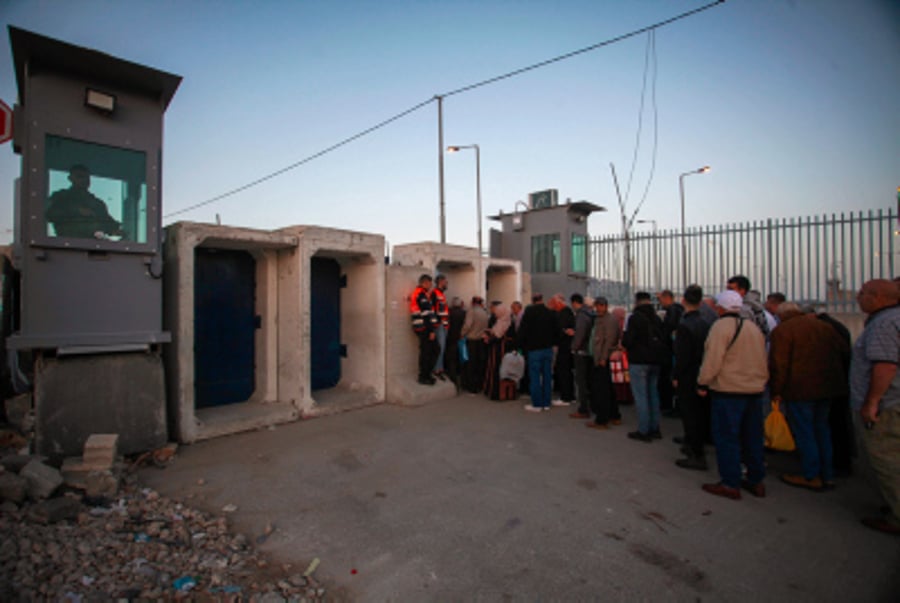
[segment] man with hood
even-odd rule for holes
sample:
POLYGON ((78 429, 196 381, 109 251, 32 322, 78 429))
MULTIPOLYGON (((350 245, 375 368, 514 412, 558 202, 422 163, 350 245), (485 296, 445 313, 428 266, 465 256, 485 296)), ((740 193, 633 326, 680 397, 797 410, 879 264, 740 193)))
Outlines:
POLYGON ((774 317, 768 316, 764 306, 761 300, 761 294, 757 291, 751 291, 751 284, 748 278, 742 275, 736 275, 728 279, 726 287, 728 290, 736 292, 742 297, 742 306, 739 314, 746 319, 753 321, 761 331, 768 343, 771 330, 775 322, 774 317))

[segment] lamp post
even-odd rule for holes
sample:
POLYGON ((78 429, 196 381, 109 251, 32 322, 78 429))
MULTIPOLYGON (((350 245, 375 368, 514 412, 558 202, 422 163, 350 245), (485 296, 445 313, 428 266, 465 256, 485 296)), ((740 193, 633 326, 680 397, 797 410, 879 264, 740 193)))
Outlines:
POLYGON ((654 285, 657 293, 661 290, 660 281, 659 261, 658 250, 658 228, 657 221, 653 219, 643 219, 636 222, 640 224, 646 224, 648 223, 652 225, 653 239, 654 276, 654 285))
POLYGON ((474 149, 476 157, 476 183, 477 205, 477 236, 479 256, 482 256, 482 213, 481 194, 480 171, 480 148, 476 143, 469 145, 447 146, 447 152, 452 153, 457 152, 463 149, 474 149))
POLYGON ((685 206, 684 183, 684 177, 695 174, 702 174, 711 170, 710 166, 704 166, 704 167, 684 173, 679 176, 679 182, 681 206, 681 229, 682 251, 682 274, 685 289, 689 284, 687 268, 688 264, 687 259, 686 234, 685 229, 685 206))

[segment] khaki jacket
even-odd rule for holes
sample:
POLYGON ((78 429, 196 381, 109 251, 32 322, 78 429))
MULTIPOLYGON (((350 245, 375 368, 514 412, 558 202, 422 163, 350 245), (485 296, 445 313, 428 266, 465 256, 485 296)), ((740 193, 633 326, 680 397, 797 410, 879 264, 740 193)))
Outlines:
POLYGON ((739 335, 729 347, 738 325, 738 318, 736 314, 728 314, 721 317, 711 327, 704 346, 704 357, 698 380, 698 385, 707 387, 714 392, 734 394, 758 394, 764 392, 768 379, 767 355, 764 336, 751 320, 745 319, 739 335))
POLYGON ((591 339, 591 353, 595 363, 602 361, 608 361, 611 353, 616 349, 619 344, 621 337, 621 331, 617 318, 608 312, 605 316, 597 316, 594 322, 594 327, 591 339))

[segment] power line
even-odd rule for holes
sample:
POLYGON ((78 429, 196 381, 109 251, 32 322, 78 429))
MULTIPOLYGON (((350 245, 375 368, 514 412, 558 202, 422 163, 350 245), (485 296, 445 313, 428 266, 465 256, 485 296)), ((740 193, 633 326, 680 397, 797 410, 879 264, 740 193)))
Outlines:
POLYGON ((725 0, 716 0, 716 1, 695 9, 642 28, 595 44, 578 50, 574 51, 522 68, 466 86, 457 89, 446 93, 441 96, 450 96, 464 92, 524 73, 557 62, 619 42, 641 34, 670 24, 701 12, 725 2, 725 0))
POLYGON ((717 0, 706 5, 625 34, 525 67, 441 94, 437 95, 356 134, 287 166, 251 182, 206 200, 162 216, 167 218, 191 211, 236 194, 269 180, 309 162, 373 132, 422 108, 438 98, 456 95, 509 78, 628 39, 646 32, 652 31, 701 12, 725 2, 725 0, 717 0))
POLYGON ((434 101, 434 97, 416 105, 381 122, 303 159, 251 182, 202 202, 187 207, 165 215, 166 219, 210 204, 243 191, 273 178, 313 160, 353 141, 377 130, 418 110, 434 101))
POLYGON ((631 167, 625 193, 625 203, 630 199, 630 192, 632 187, 633 179, 639 153, 643 122, 643 118, 647 84, 647 77, 649 68, 651 44, 653 35, 650 31, 647 38, 642 86, 639 108, 638 121, 631 167))
POLYGON ((658 145, 658 110, 656 94, 656 88, 658 69, 658 60, 656 50, 655 31, 652 35, 652 78, 651 97, 653 109, 654 129, 654 134, 651 167, 646 185, 641 199, 632 215, 631 222, 633 222, 647 198, 655 173, 658 145))

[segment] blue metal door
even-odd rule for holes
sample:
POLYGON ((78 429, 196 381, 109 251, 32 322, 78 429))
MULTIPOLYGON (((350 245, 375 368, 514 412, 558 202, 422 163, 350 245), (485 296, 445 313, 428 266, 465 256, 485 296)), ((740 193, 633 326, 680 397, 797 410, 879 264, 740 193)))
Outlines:
POLYGON ((311 261, 311 386, 312 390, 334 387, 339 382, 341 375, 341 358, 342 354, 340 320, 340 291, 342 284, 339 262, 331 258, 320 258, 314 257, 311 261))
POLYGON ((254 332, 259 322, 255 314, 255 261, 250 254, 244 251, 207 248, 195 248, 194 310, 195 316, 195 403, 198 408, 222 405, 245 401, 253 394, 255 387, 255 355, 254 332))

